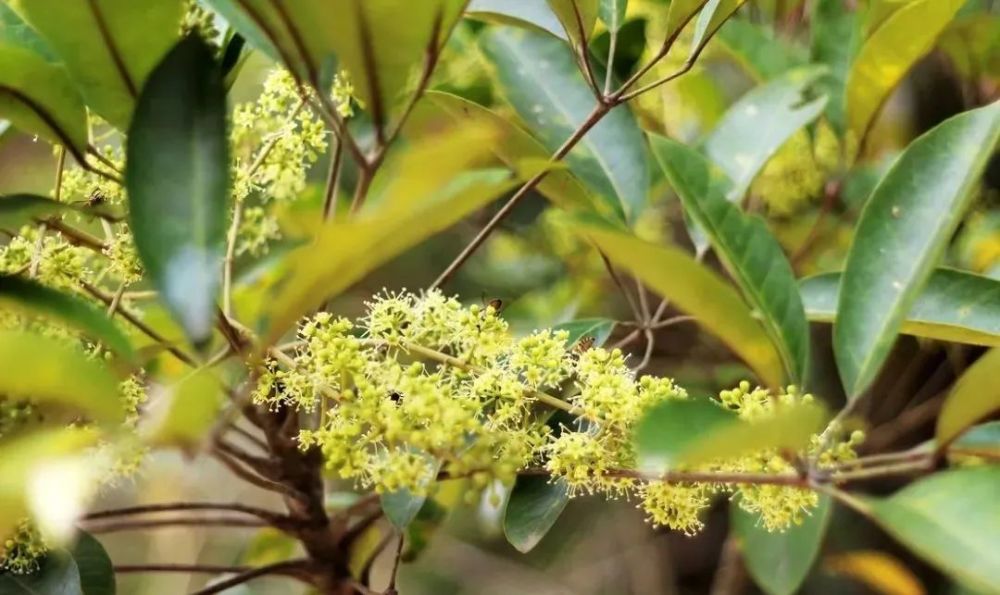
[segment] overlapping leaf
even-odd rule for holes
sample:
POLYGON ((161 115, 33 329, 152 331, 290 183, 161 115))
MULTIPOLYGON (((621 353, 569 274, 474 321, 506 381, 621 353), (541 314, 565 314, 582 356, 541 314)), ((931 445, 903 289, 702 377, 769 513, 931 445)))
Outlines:
POLYGON ((1000 385, 997 381, 997 375, 1000 370, 1000 348, 994 348, 983 355, 961 375, 944 403, 938 418, 935 440, 939 448, 944 448, 970 426, 984 419, 1000 409, 1000 385))
POLYGON ((567 36, 559 20, 549 6, 547 0, 520 0, 514 3, 507 0, 471 0, 465 13, 472 18, 511 25, 525 26, 544 31, 565 40, 567 36))
POLYGON ((564 481, 550 482, 547 476, 520 476, 512 490, 505 509, 503 525, 505 537, 520 553, 527 553, 535 547, 556 522, 568 503, 568 491, 564 481))

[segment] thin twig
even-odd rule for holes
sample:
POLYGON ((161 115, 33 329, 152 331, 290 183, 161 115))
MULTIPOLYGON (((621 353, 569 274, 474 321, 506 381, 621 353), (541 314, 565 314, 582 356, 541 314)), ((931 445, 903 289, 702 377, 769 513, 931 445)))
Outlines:
POLYGON ((212 502, 171 502, 169 503, 149 504, 91 512, 82 517, 82 520, 89 521, 110 518, 167 512, 195 510, 222 511, 247 514, 265 520, 269 520, 281 517, 280 513, 238 503, 212 502))
POLYGON ((626 288, 620 276, 615 270, 612 264, 603 251, 598 248, 598 252, 604 264, 605 268, 622 295, 624 296, 635 319, 638 324, 642 325, 643 316, 641 311, 631 294, 626 288))
POLYGON ((186 573, 205 573, 209 574, 242 573, 253 569, 248 566, 230 566, 195 564, 165 563, 155 564, 114 565, 113 569, 116 574, 129 573, 167 573, 171 572, 186 573))
POLYGON ((258 528, 271 525, 259 519, 234 518, 192 517, 194 518, 182 518, 160 519, 111 522, 95 524, 85 523, 87 531, 93 533, 107 533, 134 530, 140 530, 175 527, 222 527, 245 528, 258 528))
POLYGON ((226 242, 226 250, 223 267, 222 307, 224 314, 228 317, 232 315, 232 286, 233 268, 238 234, 241 223, 244 201, 239 199, 234 206, 232 220, 227 233, 226 242))
POLYGON ((335 215, 336 209, 336 204, 343 160, 343 143, 335 139, 336 145, 331 160, 326 183, 323 210, 323 217, 324 221, 330 220, 335 215))
POLYGON ((307 570, 311 562, 307 559, 298 559, 274 563, 243 572, 231 578, 206 587, 191 594, 192 595, 213 595, 262 576, 273 575, 287 576, 295 578, 304 579, 303 571, 307 570))
POLYGON ((396 585, 398 572, 400 565, 405 538, 405 534, 401 531, 400 531, 393 565, 386 594, 397 594, 396 585))

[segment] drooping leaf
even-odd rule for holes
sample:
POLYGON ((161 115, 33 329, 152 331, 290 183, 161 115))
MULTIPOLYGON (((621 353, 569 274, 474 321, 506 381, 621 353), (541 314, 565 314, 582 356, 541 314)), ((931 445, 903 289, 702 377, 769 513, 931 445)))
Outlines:
POLYGON ((955 384, 945 401, 938 417, 935 439, 939 449, 944 448, 967 428, 1000 409, 1000 385, 997 381, 997 375, 1000 370, 1000 348, 994 348, 987 352, 965 371, 955 384))
POLYGON ((24 575, 16 575, 9 573, 0 573, 0 593, 11 595, 91 595, 82 591, 80 572, 76 563, 69 553, 61 549, 56 549, 48 553, 41 561, 38 570, 30 574, 24 575))
POLYGON ((599 16, 601 20, 610 31, 616 32, 620 30, 625 21, 627 6, 627 0, 600 0, 599 7, 599 16))
POLYGON ((156 68, 143 89, 128 136, 125 179, 130 202, 129 219, 137 251, 151 279, 168 307, 193 342, 201 344, 211 336, 215 311, 215 301, 224 251, 229 199, 229 143, 226 128, 225 94, 218 65, 210 48, 196 36, 190 36, 176 45, 156 68))
POLYGON ((15 276, 0 276, 0 303, 6 308, 15 308, 30 314, 47 316, 77 328, 93 339, 101 342, 107 347, 121 356, 131 358, 133 351, 127 338, 104 312, 77 298, 50 288, 31 280, 15 276))
POLYGON ((903 321, 931 273, 941 253, 962 217, 972 193, 1000 135, 1000 106, 1000 102, 952 117, 911 143, 879 183, 861 214, 842 277, 834 335, 834 349, 842 381, 849 396, 856 399, 873 380, 893 343, 903 321))
POLYGON ((842 0, 818 0, 814 5, 811 21, 811 62, 827 66, 827 73, 817 83, 817 88, 828 97, 825 114, 832 127, 841 135, 845 132, 846 121, 845 106, 845 92, 849 70, 861 43, 861 11, 851 11, 842 0))
POLYGON ((699 153, 683 144, 655 135, 652 139, 653 151, 672 186, 682 201, 686 213, 704 230, 727 269, 738 283, 746 299, 757 311, 782 360, 791 382, 798 383, 804 378, 809 358, 809 328, 792 269, 781 247, 759 217, 747 215, 725 197, 730 182, 699 153))
POLYGON ((1000 584, 1000 548, 995 547, 1000 530, 1000 515, 996 514, 997 488, 1000 484, 1000 466, 980 466, 941 472, 911 484, 886 499, 866 498, 863 505, 879 524, 913 552, 964 584, 988 592, 1000 584))
POLYGON ((566 41, 566 34, 560 22, 549 6, 546 0, 521 0, 514 2, 507 0, 471 0, 466 12, 467 16, 477 19, 511 25, 526 26, 552 34, 566 41))
MULTIPOLYGON (((944 268, 934 270, 926 284, 917 296, 901 324, 900 333, 951 342, 987 346, 1000 346, 1000 281, 968 272, 944 268)), ((809 321, 835 322, 841 273, 827 273, 803 279, 799 287, 809 321)))
POLYGON ((826 410, 814 403, 801 403, 778 408, 773 415, 753 423, 743 421, 734 413, 707 399, 668 400, 652 408, 638 424, 634 437, 641 470, 656 473, 664 472, 682 465, 706 462, 717 459, 739 456, 751 452, 768 449, 782 449, 799 450, 808 445, 813 435, 821 431, 827 418, 826 410))
POLYGON ((532 550, 552 527, 563 511, 569 499, 568 491, 564 481, 560 479, 554 482, 543 476, 519 476, 508 499, 504 514, 503 527, 506 538, 519 552, 526 553, 532 550))
POLYGON ((847 77, 846 92, 847 127, 858 141, 862 140, 882 105, 912 66, 932 48, 936 39, 963 4, 965 0, 917 0, 906 5, 895 12, 879 26, 861 47, 847 77))
POLYGON ((832 510, 829 495, 820 495, 817 507, 812 509, 801 524, 792 526, 782 532, 769 532, 759 524, 759 520, 733 503, 730 507, 730 517, 732 529, 740 542, 744 562, 755 583, 768 595, 791 595, 797 591, 808 575, 822 544, 829 522, 832 510))
MULTIPOLYGON (((551 37, 531 31, 500 27, 485 32, 481 40, 484 51, 496 70, 501 91, 550 152, 555 152, 585 122, 596 106, 596 100, 580 72, 570 49, 551 37)), ((590 130, 565 159, 570 170, 613 209, 628 220, 634 220, 644 206, 649 184, 649 173, 643 135, 627 106, 623 105, 615 108, 590 130)))
POLYGON ((716 43, 729 54, 757 81, 767 81, 804 64, 805 58, 797 47, 789 44, 764 27, 743 19, 733 18, 721 27, 716 38, 716 43))
POLYGON ((203 368, 183 379, 169 389, 169 393, 160 400, 151 405, 145 432, 148 440, 155 445, 174 445, 182 447, 193 447, 198 445, 213 426, 218 416, 222 402, 221 384, 211 370, 203 368))
POLYGON ((570 40, 577 46, 581 45, 581 39, 589 40, 598 16, 600 0, 547 0, 549 7, 556 16, 570 40))
POLYGON ((82 595, 115 595, 116 587, 114 571, 111 559, 101 543, 86 531, 80 531, 75 546, 69 551, 76 564, 79 572, 82 595))
POLYGON ((790 71, 768 83, 758 86, 732 105, 705 142, 704 152, 734 182, 729 192, 729 200, 740 201, 754 179, 767 162, 795 132, 814 120, 822 113, 826 102, 824 97, 810 99, 809 90, 823 73, 823 69, 811 67, 790 71))
POLYGON ((79 161, 83 158, 88 142, 88 129, 83 101, 62 66, 46 62, 40 55, 28 49, 0 43, 0 115, 25 132, 38 135, 54 143, 64 145, 79 161))
POLYGON ((126 0, 10 0, 8 4, 42 35, 78 85, 89 107, 121 131, 127 128, 133 108, 147 76, 178 38, 184 4, 183 0, 150 0, 142 2, 126 0))
POLYGON ((610 336, 616 324, 614 320, 599 318, 588 318, 584 319, 579 319, 553 326, 553 330, 565 330, 569 332, 569 337, 566 344, 573 345, 587 337, 591 337, 594 339, 593 346, 600 346, 604 344, 610 336))
POLYGON ((733 352, 744 360, 765 384, 776 388, 783 383, 784 373, 780 356, 764 329, 754 317, 737 292, 718 276, 676 247, 653 244, 603 226, 582 223, 577 227, 579 232, 590 238, 614 264, 630 271, 651 288, 670 300, 679 309, 697 318, 703 327, 723 341, 733 352))
POLYGON ((24 399, 44 404, 52 404, 70 407, 97 421, 116 422, 123 418, 125 412, 118 398, 118 385, 114 376, 99 360, 88 358, 83 351, 70 348, 60 341, 34 333, 14 331, 2 331, 0 335, 0 361, 12 362, 0 376, 0 395, 10 398, 24 399))
POLYGON ((691 56, 696 55, 715 34, 718 30, 747 0, 708 0, 698 17, 695 25, 691 56))

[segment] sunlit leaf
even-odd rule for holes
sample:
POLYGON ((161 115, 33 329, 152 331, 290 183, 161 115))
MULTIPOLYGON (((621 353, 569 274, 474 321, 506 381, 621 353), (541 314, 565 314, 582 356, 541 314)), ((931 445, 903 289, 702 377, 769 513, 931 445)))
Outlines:
POLYGON ((57 57, 44 39, 5 3, 0 3, 0 45, 20 47, 30 50, 44 59, 48 62, 58 62, 57 57))
POLYGON ((190 447, 198 445, 213 426, 219 413, 222 402, 221 384, 210 369, 201 369, 171 386, 161 398, 149 407, 144 433, 151 443, 159 445, 175 445, 183 447, 190 447))
POLYGON ((578 230, 593 241, 613 263, 633 273, 647 285, 672 302, 678 309, 697 318, 702 326, 721 340, 750 366, 764 383, 774 388, 783 384, 784 374, 780 356, 765 330, 752 314, 737 292, 720 277, 676 247, 656 245, 603 226, 580 224, 578 230))
POLYGON ((604 344, 610 336, 616 324, 614 320, 599 318, 588 318, 584 319, 579 319, 557 325, 552 328, 555 330, 564 330, 570 333, 566 344, 574 345, 587 337, 593 337, 593 346, 600 346, 604 344))
POLYGON ((848 75, 846 87, 847 128, 860 141, 865 135, 882 105, 917 60, 930 51, 937 37, 945 28, 965 1, 961 0, 916 0, 897 10, 877 28, 861 47, 848 75))
POLYGON ((664 35, 663 39, 654 39, 653 42, 660 43, 664 43, 673 42, 683 29, 706 4, 709 0, 674 0, 669 4, 664 31, 664 35))
POLYGON ((700 50, 716 32, 747 0, 708 0, 699 14, 695 26, 692 44, 692 56, 699 52, 700 50))
POLYGON ((665 472, 679 466, 738 456, 751 452, 768 449, 800 450, 808 445, 813 435, 821 431, 827 418, 826 410, 814 403, 803 403, 781 407, 772 415, 753 423, 741 420, 736 414, 707 399, 685 399, 667 401, 657 405, 646 414, 636 428, 635 441, 641 470, 655 473, 665 472))
POLYGON ((997 487, 1000 483, 1000 466, 982 466, 940 472, 909 485, 886 499, 866 498, 863 507, 894 537, 918 555, 964 584, 988 592, 1000 584, 1000 548, 995 547, 1000 530, 1000 515, 996 514, 997 487))
POLYGON ((128 0, 9 0, 10 6, 41 34, 77 83, 89 107, 119 129, 126 130, 133 108, 148 75, 177 39, 185 3, 181 0, 148 0, 141 2, 128 0))
POLYGON ((959 222, 1000 135, 1000 102, 967 112, 947 120, 911 143, 879 183, 861 214, 842 277, 834 335, 835 356, 844 386, 851 399, 859 396, 873 380, 886 357, 904 320, 959 222))
POLYGON ((83 101, 62 66, 47 63, 39 54, 24 48, 0 44, 0 116, 12 122, 14 126, 30 134, 36 134, 54 143, 62 145, 81 161, 88 145, 88 131, 83 101))
POLYGON ((1000 385, 997 381, 997 375, 1000 370, 1000 348, 994 348, 987 352, 965 371, 955 384, 943 405, 937 421, 936 440, 939 448, 943 448, 968 427, 982 420, 1000 408, 1000 385))
MULTIPOLYGON (((951 342, 987 346, 1000 346, 1000 281, 968 272, 944 268, 934 270, 903 319, 900 328, 900 333, 951 342)), ((839 294, 840 273, 827 273, 803 279, 800 283, 800 291, 809 320, 821 322, 834 322, 839 294)))
MULTIPOLYGON (((526 30, 499 27, 485 32, 481 40, 486 55, 495 67, 501 91, 550 152, 555 152, 586 120, 596 106, 596 100, 580 72, 570 48, 549 36, 526 30)), ((613 209, 629 220, 634 220, 645 205, 649 182, 649 174, 643 135, 627 106, 623 105, 615 108, 590 130, 566 158, 570 170, 604 200, 613 209)))
POLYGON ((505 537, 519 552, 526 553, 533 549, 553 526, 563 511, 569 499, 568 491, 563 479, 551 483, 546 476, 521 476, 517 480, 508 499, 504 515, 503 526, 505 537))
POLYGON ((780 246, 760 218, 745 214, 725 197, 730 182, 699 153, 683 144, 655 135, 652 139, 653 151, 672 186, 682 201, 686 213, 705 231, 727 269, 738 283, 746 298, 759 313, 764 326, 781 356, 791 381, 797 383, 804 377, 809 359, 809 329, 792 269, 780 246))
POLYGON ((877 550, 863 550, 836 554, 828 557, 823 562, 823 570, 838 575, 849 577, 869 587, 873 592, 888 595, 919 595, 926 592, 920 581, 906 565, 896 558, 877 550))
POLYGON ((740 542, 744 562, 755 583, 769 595, 790 595, 796 593, 811 569, 825 537, 832 510, 829 496, 821 495, 817 506, 809 512, 801 524, 792 526, 782 532, 768 532, 760 523, 756 516, 746 512, 734 504, 730 506, 730 516, 732 528, 740 542))
POLYGON ((224 255, 229 196, 229 142, 226 130, 225 94, 219 69, 211 49, 198 36, 190 36, 178 44, 155 69, 142 91, 128 135, 126 181, 130 203, 129 220, 137 251, 150 278, 174 316, 195 344, 206 341, 212 332, 222 259, 224 255))
POLYGON ((560 22, 564 30, 576 46, 580 45, 582 39, 589 40, 598 16, 599 4, 600 0, 547 0, 549 6, 560 22))
POLYGON ((549 6, 547 0, 521 0, 514 2, 507 0, 471 0, 466 12, 469 17, 503 24, 532 27, 549 33, 565 40, 567 36, 560 22, 549 6))

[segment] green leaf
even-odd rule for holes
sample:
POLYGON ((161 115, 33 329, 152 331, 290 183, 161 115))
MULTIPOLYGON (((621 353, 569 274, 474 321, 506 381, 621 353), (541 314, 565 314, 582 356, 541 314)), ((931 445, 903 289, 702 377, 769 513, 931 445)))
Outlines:
POLYGON ((5 3, 0 3, 0 45, 8 45, 28 49, 40 56, 48 62, 57 62, 57 58, 43 38, 21 19, 19 15, 5 3))
POLYGON ((783 39, 777 36, 769 29, 746 20, 734 18, 730 20, 719 30, 716 41, 720 48, 732 55, 752 77, 759 81, 769 80, 805 63, 804 57, 796 46, 790 45, 783 39))
POLYGON ((687 465, 740 456, 747 453, 768 449, 799 450, 809 445, 812 436, 822 430, 827 417, 826 410, 814 403, 802 403, 781 407, 771 416, 752 423, 741 420, 736 414, 723 408, 719 403, 706 399, 669 400, 657 405, 646 414, 637 426, 635 433, 635 441, 640 468, 646 472, 661 473, 687 465))
POLYGON ((89 107, 121 131, 127 128, 134 105, 148 75, 177 39, 185 3, 181 0, 150 0, 139 2, 132 0, 8 0, 13 9, 44 37, 78 85, 89 107))
MULTIPOLYGON (((282 62, 281 53, 274 44, 265 31, 260 28, 251 15, 241 8, 242 0, 204 0, 204 2, 223 18, 229 25, 247 40, 252 47, 260 51, 275 62, 282 62)), ((274 18, 269 6, 261 5, 257 3, 248 3, 255 16, 267 15, 274 18)), ((268 28, 275 32, 280 31, 282 35, 287 35, 287 30, 283 27, 278 27, 272 21, 265 21, 268 28)), ((293 64, 290 70, 300 74, 305 71, 300 61, 297 65, 293 64)), ((291 46, 291 39, 286 42, 291 46)))
POLYGON ((64 550, 58 549, 52 551, 41 560, 39 569, 34 573, 26 575, 17 575, 6 573, 0 574, 0 593, 10 595, 91 595, 82 591, 81 576, 76 563, 71 555, 64 550))
POLYGON ((745 361, 764 383, 773 388, 782 386, 784 374, 780 356, 761 324, 754 317, 737 292, 716 274, 676 247, 656 245, 605 227, 582 223, 576 228, 590 238, 615 264, 630 271, 684 312, 697 318, 704 328, 719 338, 737 355, 745 361))
POLYGON ((99 341, 105 346, 120 355, 131 359, 133 352, 131 345, 126 337, 104 312, 77 298, 50 288, 31 280, 15 276, 0 276, 0 304, 7 308, 14 308, 27 313, 50 317, 81 330, 92 339, 99 341))
POLYGON ((733 104, 705 142, 704 151, 713 162, 718 165, 733 182, 728 198, 733 201, 741 200, 754 179, 767 162, 794 133, 817 118, 824 110, 826 98, 809 99, 809 91, 824 71, 820 68, 810 67, 790 71, 768 83, 756 87, 733 104))
POLYGON ((793 525, 783 532, 773 534, 760 526, 756 517, 741 509, 735 504, 730 505, 731 526, 740 542, 745 564, 756 584, 768 595, 791 595, 797 591, 808 575, 825 536, 832 510, 829 496, 820 495, 818 504, 800 525, 793 525))
POLYGON ((79 572, 82 595, 115 595, 116 591, 115 577, 112 562, 102 544, 87 532, 81 531, 78 535, 77 541, 70 553, 75 562, 79 572))
POLYGON ((503 527, 506 538, 519 552, 526 553, 532 550, 552 527, 563 511, 569 499, 568 489, 562 479, 551 483, 546 476, 519 476, 509 496, 504 514, 503 527))
POLYGON ((659 43, 672 43, 688 23, 709 0, 674 0, 669 4, 664 31, 664 38, 661 40, 652 40, 659 43))
MULTIPOLYGON (((415 519, 427 500, 427 496, 415 494, 405 488, 397 491, 380 494, 380 501, 382 509, 387 519, 398 529, 405 529, 415 519)), ((433 476, 425 481, 428 490, 435 480, 433 476)), ((441 466, 438 462, 434 461, 436 470, 441 466)), ((423 454, 427 459, 434 460, 429 455, 423 454)), ((437 471, 433 474, 437 476, 437 471)))
POLYGON ((616 32, 620 30, 625 21, 627 8, 627 0, 600 0, 599 7, 599 17, 609 31, 616 32))
POLYGON ((65 203, 60 203, 50 198, 28 194, 17 194, 13 195, 0 196, 0 228, 15 231, 24 225, 68 210, 73 210, 72 206, 65 203))
POLYGON ((574 345, 582 339, 586 337, 593 337, 594 341, 594 346, 600 346, 604 344, 610 336, 616 324, 614 320, 599 318, 588 318, 567 322, 554 326, 552 330, 565 330, 569 332, 568 345, 574 345))
POLYGON ((996 457, 1000 456, 1000 421, 994 421, 974 426, 966 430, 948 446, 948 453, 976 456, 981 454, 996 457))
POLYGON ((521 0, 514 2, 507 0, 472 0, 469 4, 465 14, 471 18, 510 25, 525 26, 549 33, 563 40, 567 40, 566 34, 560 22, 549 6, 546 0, 521 0))
POLYGON ((821 64, 827 66, 827 74, 816 85, 829 99, 826 108, 826 117, 835 130, 842 135, 845 131, 846 124, 845 103, 845 92, 849 70, 862 41, 861 28, 861 11, 849 9, 842 0, 818 0, 814 5, 811 21, 811 61, 816 64, 821 64))
POLYGON ((906 316, 959 222, 1000 135, 1000 102, 967 112, 947 120, 911 143, 879 183, 861 214, 842 277, 834 335, 834 349, 842 381, 850 398, 857 398, 874 379, 887 355, 906 316))
POLYGON ((805 376, 809 358, 809 328, 792 269, 781 247, 759 217, 747 215, 725 197, 730 182, 700 153, 680 143, 658 136, 652 136, 653 151, 671 184, 683 203, 685 211, 707 234, 717 253, 749 302, 759 314, 762 322, 781 358, 792 382, 799 383, 805 376))
POLYGON ((69 406, 98 421, 118 422, 124 418, 124 410, 119 400, 117 380, 101 361, 88 357, 84 352, 70 348, 61 341, 37 334, 15 331, 1 331, 0 336, 0 361, 13 362, 0 377, 0 394, 12 398, 23 398, 39 403, 69 406))
MULTIPOLYGON (((987 346, 1000 346, 1000 281, 991 278, 953 269, 939 268, 934 271, 906 314, 900 328, 900 333, 951 342, 987 346)), ((809 320, 821 322, 834 322, 837 307, 840 273, 827 273, 804 279, 800 282, 800 291, 809 320)))
MULTIPOLYGON (((481 39, 484 52, 495 67, 500 88, 506 98, 550 152, 555 152, 586 120, 596 106, 596 100, 576 65, 572 50, 548 36, 530 31, 499 27, 485 32, 481 39)), ((649 184, 649 174, 643 135, 628 107, 623 105, 615 108, 590 130, 565 159, 570 170, 607 202, 608 206, 628 220, 634 220, 644 207, 649 184)))
POLYGON ((915 553, 954 578, 973 588, 990 592, 1000 585, 1000 548, 995 547, 1000 533, 1000 516, 996 512, 997 487, 1000 483, 1000 466, 982 466, 941 472, 921 480, 884 499, 869 498, 863 501, 864 507, 889 533, 915 553))
POLYGON ((36 134, 52 142, 63 145, 81 162, 88 143, 88 132, 85 108, 82 99, 62 66, 49 63, 40 55, 28 49, 0 44, 0 116, 11 121, 14 126, 28 133, 36 134))
POLYGON ((708 0, 701 12, 695 25, 691 56, 696 56, 718 30, 747 0, 708 0))
POLYGON ((589 40, 598 16, 599 4, 600 0, 547 0, 549 7, 559 20, 568 36, 575 46, 579 46, 582 40, 589 40))
POLYGON ((901 81, 910 68, 924 55, 931 50, 938 35, 943 31, 966 0, 916 0, 897 10, 862 45, 848 75, 846 88, 847 128, 859 142, 864 138, 877 113, 892 91, 901 81))
POLYGON ((202 343, 210 337, 215 316, 215 302, 224 252, 230 190, 229 143, 226 128, 225 94, 219 70, 211 49, 196 36, 190 36, 177 44, 151 74, 139 100, 127 141, 125 180, 130 202, 129 219, 137 251, 151 279, 174 316, 194 343, 202 343))
POLYGON ((223 401, 220 382, 210 369, 202 368, 183 379, 171 388, 169 396, 152 404, 148 413, 150 420, 147 427, 146 436, 151 443, 158 445, 174 445, 188 448, 198 446, 216 422, 223 401))
POLYGON ((939 449, 944 448, 967 428, 989 416, 1000 408, 1000 385, 997 381, 997 374, 1000 369, 1000 348, 994 348, 987 352, 965 371, 955 384, 943 405, 937 421, 936 440, 939 449))

